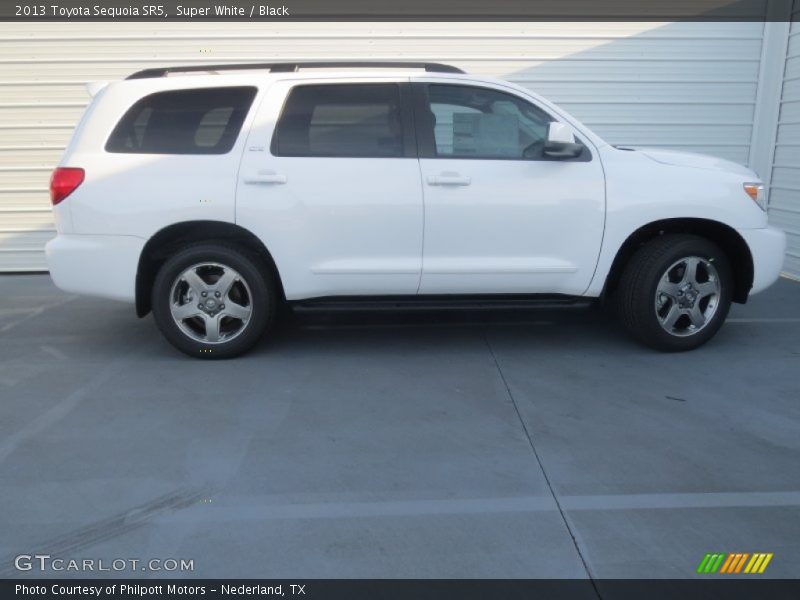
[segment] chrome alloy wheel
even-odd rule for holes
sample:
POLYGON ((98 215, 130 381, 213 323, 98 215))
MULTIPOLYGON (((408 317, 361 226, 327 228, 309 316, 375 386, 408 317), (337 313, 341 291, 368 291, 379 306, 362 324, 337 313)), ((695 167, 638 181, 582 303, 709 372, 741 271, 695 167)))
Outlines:
POLYGON ((658 320, 662 328, 672 335, 682 337, 694 335, 703 329, 712 319, 720 303, 721 286, 718 272, 711 260, 694 256, 679 259, 669 267, 659 281, 655 295, 655 309, 658 320))
POLYGON ((219 263, 207 262, 193 265, 185 270, 175 279, 170 292, 170 309, 172 318, 184 334, 196 341, 209 344, 218 344, 230 341, 244 332, 252 316, 252 294, 246 281, 236 270, 219 263))

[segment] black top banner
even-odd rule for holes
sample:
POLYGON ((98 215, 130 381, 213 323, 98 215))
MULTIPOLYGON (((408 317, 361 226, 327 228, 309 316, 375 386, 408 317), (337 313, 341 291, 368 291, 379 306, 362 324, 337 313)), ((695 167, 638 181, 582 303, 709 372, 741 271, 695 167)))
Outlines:
POLYGON ((3 0, 0 6, 0 21, 234 21, 577 21, 784 21, 797 20, 800 13, 800 0, 75 0, 74 0, 3 0))

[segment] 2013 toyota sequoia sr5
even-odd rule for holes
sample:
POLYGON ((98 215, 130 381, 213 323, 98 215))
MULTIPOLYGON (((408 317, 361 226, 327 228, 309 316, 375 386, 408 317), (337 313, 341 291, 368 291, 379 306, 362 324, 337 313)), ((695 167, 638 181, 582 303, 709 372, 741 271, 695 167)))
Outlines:
POLYGON ((117 82, 90 85, 93 97, 50 183, 58 234, 45 248, 53 281, 64 290, 133 302, 140 317, 152 311, 160 330, 175 347, 191 355, 212 359, 235 356, 251 348, 276 319, 276 308, 286 303, 353 300, 396 303, 552 299, 606 299, 625 326, 639 340, 664 352, 698 348, 719 330, 731 305, 769 286, 779 275, 786 246, 783 232, 768 226, 763 186, 754 171, 718 158, 657 149, 612 147, 562 109, 526 89, 506 82, 471 76, 449 66, 429 63, 280 63, 266 65, 224 65, 148 69, 117 82))

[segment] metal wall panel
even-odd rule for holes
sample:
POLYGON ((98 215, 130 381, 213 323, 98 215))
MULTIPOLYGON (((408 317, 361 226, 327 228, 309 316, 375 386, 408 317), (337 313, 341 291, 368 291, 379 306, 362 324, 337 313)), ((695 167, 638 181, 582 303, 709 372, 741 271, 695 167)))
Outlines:
POLYGON ((800 21, 800 0, 795 0, 794 20, 789 31, 789 39, 780 105, 775 150, 771 180, 769 202, 770 221, 785 230, 788 238, 787 254, 784 268, 787 274, 800 279, 800 21))
MULTIPOLYGON (((252 60, 415 59, 449 62, 474 73, 502 77, 525 85, 562 105, 612 143, 657 146, 709 153, 741 162, 748 160, 763 35, 763 23, 284 23, 279 26, 261 23, 75 23, 0 23, 0 271, 44 269, 42 245, 53 233, 47 196, 47 180, 88 98, 83 88, 87 81, 121 78, 138 69, 160 65, 252 60)), ((798 60, 789 59, 792 72, 800 68, 798 60)))

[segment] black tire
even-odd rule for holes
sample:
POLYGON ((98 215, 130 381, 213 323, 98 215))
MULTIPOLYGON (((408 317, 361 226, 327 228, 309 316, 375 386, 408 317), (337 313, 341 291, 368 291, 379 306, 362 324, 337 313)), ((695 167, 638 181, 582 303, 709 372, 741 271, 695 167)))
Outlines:
MULTIPOLYGON (((637 250, 625 267, 614 295, 615 311, 626 330, 635 338, 646 345, 661 351, 672 352, 692 350, 704 344, 716 334, 722 325, 730 308, 733 283, 733 276, 728 258, 717 245, 702 237, 686 234, 667 234, 651 240, 637 250), (688 257, 696 257, 708 261, 716 271, 716 278, 719 282, 719 293, 712 297, 716 307, 713 313, 697 331, 693 331, 688 315, 681 317, 682 334, 672 333, 662 326, 657 310, 657 290, 660 282, 672 265, 688 257)), ((664 312, 669 309, 673 300, 667 298, 664 312)))
MULTIPOLYGON (((152 303, 154 318, 161 332, 173 346, 190 356, 206 359, 223 359, 238 356, 252 348, 260 339, 273 323, 279 296, 274 278, 258 256, 236 245, 222 242, 193 244, 179 251, 166 260, 157 273, 152 291, 152 303), (223 298, 217 300, 216 313, 210 312, 204 309, 203 314, 183 320, 180 327, 171 314, 175 293, 181 293, 176 286, 188 284, 178 282, 181 275, 194 266, 208 263, 219 265, 223 274, 226 268, 238 276, 230 293, 237 292, 250 311, 247 320, 227 317, 224 310, 223 298), (219 324, 220 340, 213 343, 190 337, 208 337, 205 327, 206 317, 219 316, 219 322, 230 326, 230 333, 222 332, 223 326, 219 324)), ((210 282, 214 277, 213 267, 206 266, 202 272, 210 282)), ((216 292, 208 291, 209 301, 215 301, 212 297, 216 292)), ((198 296, 193 303, 201 299, 193 290, 187 294, 198 296)), ((186 301, 182 306, 188 307, 190 303, 186 301)))

